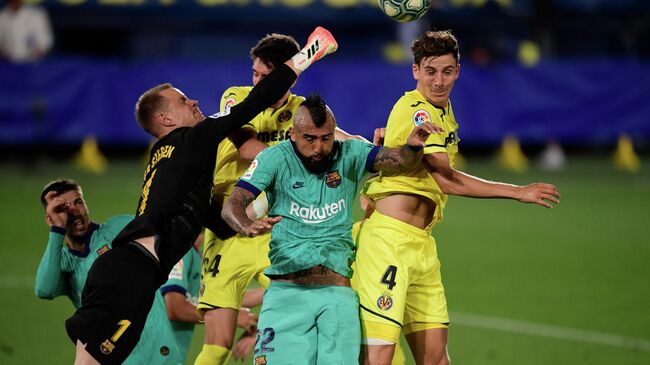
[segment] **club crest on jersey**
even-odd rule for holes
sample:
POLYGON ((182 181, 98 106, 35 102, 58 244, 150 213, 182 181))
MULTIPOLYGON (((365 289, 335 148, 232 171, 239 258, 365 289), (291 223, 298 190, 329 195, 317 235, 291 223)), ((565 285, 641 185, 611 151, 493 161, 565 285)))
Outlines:
POLYGON ((255 365, 266 365, 267 363, 266 359, 266 355, 262 355, 255 358, 255 365))
POLYGON ((331 188, 337 188, 341 183, 342 179, 337 169, 335 171, 328 173, 326 177, 326 185, 331 188))
POLYGON ((224 106, 224 113, 227 114, 229 113, 231 107, 232 107, 237 104, 236 100, 232 98, 229 98, 225 101, 224 106))
POLYGON ((427 122, 431 122, 431 118, 428 112, 425 110, 420 109, 415 112, 413 116, 413 120, 416 126, 418 126, 422 124, 427 122))
POLYGON ((381 295, 380 295, 378 299, 377 300, 377 307, 382 311, 386 311, 391 309, 393 305, 393 300, 392 298, 389 294, 385 293, 381 295))
POLYGON ((245 173, 242 177, 244 179, 250 179, 258 165, 258 161, 256 158, 250 165, 246 172, 245 173))
POLYGON ((278 115, 277 120, 280 122, 285 122, 291 119, 292 117, 292 113, 290 110, 287 110, 283 111, 278 115))
POLYGON ((103 354, 108 355, 112 352, 115 347, 115 346, 111 341, 107 339, 100 345, 100 350, 103 354))
POLYGON ((98 255, 101 255, 105 253, 110 250, 109 246, 106 244, 97 250, 98 255))

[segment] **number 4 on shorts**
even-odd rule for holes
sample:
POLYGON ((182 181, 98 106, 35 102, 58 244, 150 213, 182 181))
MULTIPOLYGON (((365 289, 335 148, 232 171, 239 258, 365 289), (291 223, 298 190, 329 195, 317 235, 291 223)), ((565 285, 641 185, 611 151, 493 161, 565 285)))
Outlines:
POLYGON ((389 265, 386 270, 381 279, 381 283, 386 285, 388 286, 388 290, 392 290, 395 285, 396 287, 396 280, 395 282, 397 271, 397 267, 393 265, 389 265))
POLYGON ((219 273, 219 267, 222 255, 218 254, 213 259, 210 265, 209 266, 207 271, 211 273, 213 278, 214 277, 219 273))

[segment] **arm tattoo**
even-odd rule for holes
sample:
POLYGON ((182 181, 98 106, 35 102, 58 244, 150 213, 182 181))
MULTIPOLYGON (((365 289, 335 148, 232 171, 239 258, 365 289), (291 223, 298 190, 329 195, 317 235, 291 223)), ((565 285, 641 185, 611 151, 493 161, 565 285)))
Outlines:
POLYGON ((247 190, 239 187, 235 187, 231 195, 225 205, 222 214, 222 218, 236 231, 240 233, 244 232, 245 228, 249 226, 252 222, 248 217, 246 213, 246 209, 250 203, 255 200, 254 194, 247 190))
POLYGON ((418 151, 417 152, 405 145, 394 148, 383 147, 378 153, 372 166, 374 170, 389 171, 406 171, 414 168, 421 159, 423 155, 422 150, 418 151))

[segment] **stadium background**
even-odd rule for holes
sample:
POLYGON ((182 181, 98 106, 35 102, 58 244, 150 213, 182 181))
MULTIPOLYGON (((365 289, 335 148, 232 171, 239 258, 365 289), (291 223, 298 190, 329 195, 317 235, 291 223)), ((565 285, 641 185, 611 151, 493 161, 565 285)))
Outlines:
MULTIPOLYGON (((504 201, 451 198, 445 220, 436 230, 453 325, 448 346, 455 364, 650 364, 650 254, 648 144, 650 136, 650 2, 635 0, 436 0, 423 22, 438 29, 452 28, 461 42, 461 76, 451 97, 460 125, 461 151, 466 158, 465 171, 485 178, 522 184, 540 180, 556 183, 563 196, 561 204, 551 210, 504 201), (561 168, 548 170, 537 162, 548 141, 558 141, 568 158, 561 168)), ((49 10, 56 37, 54 51, 39 63, 18 65, 0 62, 0 291, 0 364, 66 364, 74 352, 62 326, 73 307, 65 297, 49 302, 35 298, 33 291, 34 274, 48 237, 38 196, 44 183, 59 176, 74 177, 84 186, 93 219, 100 222, 113 215, 132 212, 139 193, 144 155, 150 139, 138 129, 132 117, 133 102, 144 89, 169 80, 200 102, 205 114, 218 111, 218 97, 229 84, 250 84, 249 48, 267 32, 286 32, 302 42, 316 24, 330 28, 341 43, 339 52, 304 75, 293 92, 302 94, 317 90, 330 102, 343 129, 370 137, 373 129, 383 123, 397 97, 414 86, 399 38, 414 31, 384 17, 371 0, 268 0, 210 1, 46 0, 38 2, 49 10), (92 142, 79 146, 94 135, 101 153, 92 142)), ((202 341, 202 327, 198 326, 188 361, 190 365, 202 341)))

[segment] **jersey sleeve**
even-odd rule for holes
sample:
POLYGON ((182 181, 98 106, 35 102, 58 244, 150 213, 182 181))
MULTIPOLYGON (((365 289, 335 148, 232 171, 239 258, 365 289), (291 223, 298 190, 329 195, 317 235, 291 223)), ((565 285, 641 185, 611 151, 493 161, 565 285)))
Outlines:
POLYGON ((231 107, 243 101, 248 94, 251 88, 237 86, 233 86, 225 90, 221 97, 220 102, 220 109, 219 109, 221 113, 228 112, 231 107))
POLYGON ((49 234, 49 237, 45 252, 41 259, 37 270, 35 284, 35 293, 37 297, 44 299, 53 299, 59 296, 68 294, 66 289, 67 288, 61 267, 62 253, 64 242, 65 229, 57 227, 52 227, 49 234))
MULTIPOLYGON (((248 95, 250 93, 251 87, 233 86, 224 91, 220 100, 220 114, 227 114, 230 112, 230 108, 242 102, 248 95)), ((242 128, 255 128, 252 121, 243 126, 242 128)))
POLYGON ((186 136, 187 142, 192 146, 192 150, 195 156, 200 159, 208 157, 214 158, 216 154, 219 143, 229 135, 244 125, 283 96, 290 88, 297 78, 296 74, 288 65, 283 65, 273 70, 270 74, 253 87, 247 97, 241 102, 232 107, 226 112, 210 116, 190 129, 186 136))
POLYGON ((257 197, 263 191, 271 187, 275 181, 278 165, 282 158, 279 154, 280 149, 276 147, 271 147, 262 151, 250 165, 247 171, 240 178, 236 184, 237 187, 243 188, 251 192, 257 197))
POLYGON ((400 99, 393 108, 388 119, 384 141, 384 146, 389 147, 397 147, 405 144, 408 137, 414 126, 414 125, 410 120, 410 116, 408 116, 408 110, 404 110, 402 99, 400 99))
POLYGON ((343 142, 348 144, 350 153, 355 157, 355 165, 358 178, 360 179, 368 172, 372 173, 377 172, 372 167, 375 161, 376 156, 382 147, 373 145, 359 140, 350 140, 343 142))
MULTIPOLYGON (((386 129, 384 145, 388 147, 397 147, 405 144, 412 130, 417 126, 426 122, 430 122, 444 128, 436 115, 432 115, 431 111, 426 108, 417 108, 411 107, 411 103, 407 98, 402 98, 396 104, 390 114, 386 129)), ((446 152, 445 141, 445 133, 435 133, 430 135, 425 144, 424 153, 429 154, 437 152, 446 152)))

